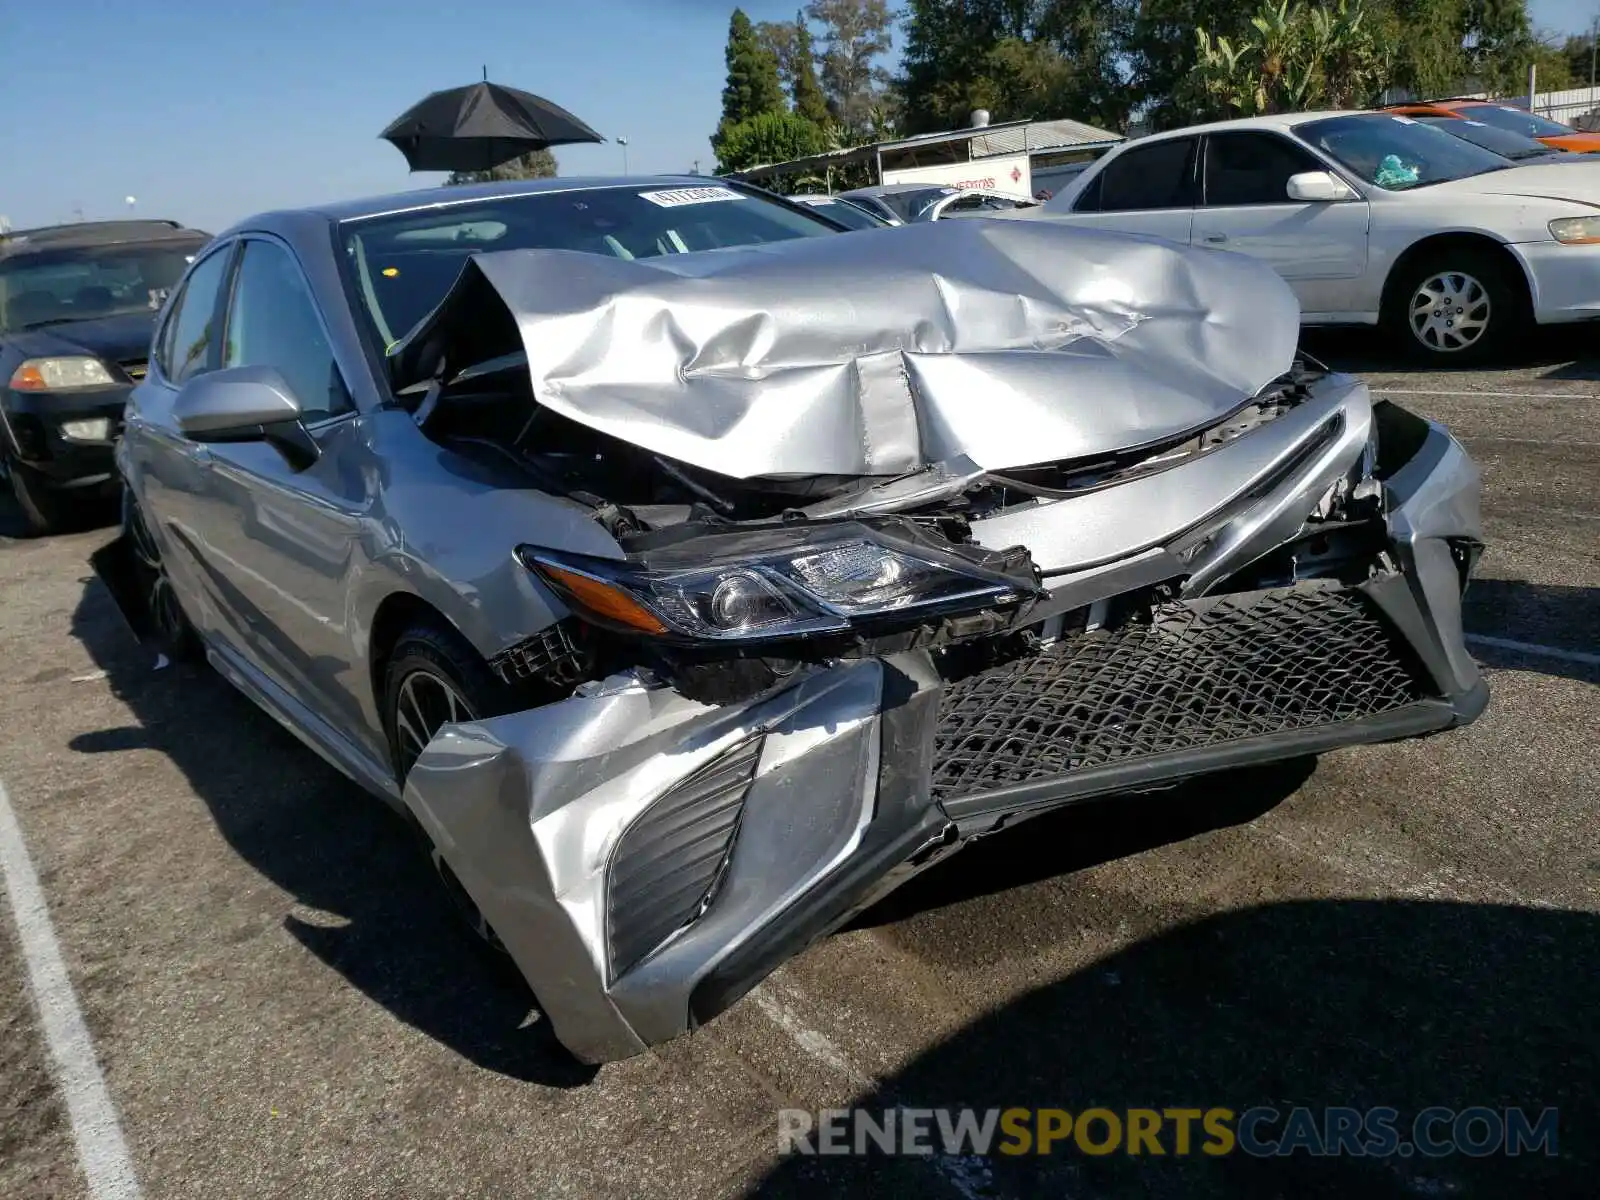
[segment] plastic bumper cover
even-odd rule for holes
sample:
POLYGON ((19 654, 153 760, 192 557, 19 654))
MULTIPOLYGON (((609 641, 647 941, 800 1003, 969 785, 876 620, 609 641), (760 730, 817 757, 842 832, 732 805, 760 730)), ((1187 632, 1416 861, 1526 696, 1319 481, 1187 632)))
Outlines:
POLYGON ((90 486, 115 482, 114 446, 121 431, 124 409, 130 386, 123 385, 71 392, 49 393, 19 392, 7 389, 0 404, 0 417, 4 422, 6 439, 17 457, 60 487, 90 486), (103 439, 83 439, 65 436, 62 426, 64 422, 101 419, 109 421, 109 435, 103 439))

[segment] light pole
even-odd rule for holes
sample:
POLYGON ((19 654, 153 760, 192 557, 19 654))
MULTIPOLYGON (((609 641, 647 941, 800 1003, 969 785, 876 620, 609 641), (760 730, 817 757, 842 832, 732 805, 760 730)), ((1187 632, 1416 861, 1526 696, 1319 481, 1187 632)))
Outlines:
POLYGON ((617 143, 621 149, 622 156, 623 172, 624 176, 628 174, 628 156, 627 149, 629 142, 626 137, 617 137, 617 143))

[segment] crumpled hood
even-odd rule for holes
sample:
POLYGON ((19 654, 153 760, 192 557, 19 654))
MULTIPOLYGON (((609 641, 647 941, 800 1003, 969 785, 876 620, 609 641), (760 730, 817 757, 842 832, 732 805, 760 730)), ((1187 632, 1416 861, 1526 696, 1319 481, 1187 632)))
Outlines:
POLYGON ((637 260, 568 251, 520 250, 476 255, 440 306, 393 350, 390 370, 401 387, 522 349, 537 402, 577 422, 661 454, 732 477, 901 474, 962 455, 986 470, 1085 457, 1157 442, 1212 423, 1290 367, 1298 339, 1299 309, 1292 292, 1268 267, 1241 256, 1042 222, 960 221, 637 260))

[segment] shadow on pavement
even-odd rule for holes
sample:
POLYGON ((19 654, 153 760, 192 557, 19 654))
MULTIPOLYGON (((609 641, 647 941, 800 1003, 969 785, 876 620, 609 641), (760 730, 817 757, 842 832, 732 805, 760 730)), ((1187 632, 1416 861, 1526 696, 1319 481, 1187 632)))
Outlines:
POLYGON ((1534 329, 1498 362, 1461 366, 1419 360, 1374 328, 1316 328, 1304 330, 1303 343, 1307 351, 1336 370, 1358 374, 1382 372, 1473 375, 1502 370, 1541 368, 1539 378, 1558 380, 1600 380, 1600 358, 1585 352, 1589 337, 1580 326, 1549 326, 1534 329))
MULTIPOLYGON (((1010 1107, 1194 1109, 1311 1108, 1320 1129, 1325 1106, 1394 1107, 1399 1142, 1408 1142, 1422 1109, 1523 1108, 1534 1122, 1545 1108, 1558 1108, 1556 1153, 1312 1157, 1306 1150, 1278 1157, 1201 1154, 1198 1123, 1189 1155, 1180 1155, 1171 1123, 1160 1132, 1164 1155, 1085 1154, 1068 1137, 1048 1156, 945 1159, 921 1174, 921 1194, 945 1193, 939 1174, 968 1196, 1175 1197, 1512 1197, 1592 1195, 1600 1120, 1600 1042, 1594 1035, 1595 980, 1600 977, 1600 917, 1587 913, 1516 907, 1396 901, 1320 900, 1274 904, 1210 917, 1156 936, 1035 991, 975 1022, 857 1100, 859 1107, 1010 1107)), ((874 1157, 786 1157, 754 1190, 757 1195, 911 1196, 905 1164, 874 1157)), ((1280 1120, 1259 1129, 1274 1140, 1285 1131, 1280 1120)), ((1107 1136, 1098 1124, 1091 1145, 1107 1136)))
POLYGON ((394 1016, 482 1067, 520 1080, 558 1087, 579 1086, 593 1077, 596 1069, 576 1063, 555 1041, 546 1022, 525 1023, 534 1003, 525 986, 488 964, 459 928, 406 824, 385 805, 345 779, 206 666, 184 663, 154 672, 149 654, 134 640, 103 584, 91 577, 73 617, 73 630, 138 719, 138 726, 102 730, 72 739, 72 749, 84 753, 115 753, 136 748, 158 749, 178 766, 232 848, 256 870, 304 906, 345 920, 337 927, 288 915, 283 923, 289 935, 394 1016))
MULTIPOLYGON (((1590 654, 1600 652, 1600 588, 1537 584, 1521 581, 1478 577, 1472 581, 1464 601, 1464 621, 1469 633, 1555 647, 1590 654)), ((1468 645, 1475 657, 1491 666, 1537 671, 1543 674, 1600 683, 1600 665, 1543 656, 1532 656, 1474 641, 1468 645)))
POLYGON ((1095 866, 1260 817, 1293 794, 1315 771, 1314 757, 1221 773, 1148 795, 1085 802, 1043 815, 979 840, 920 875, 857 918, 853 927, 885 925, 927 911, 1095 866))

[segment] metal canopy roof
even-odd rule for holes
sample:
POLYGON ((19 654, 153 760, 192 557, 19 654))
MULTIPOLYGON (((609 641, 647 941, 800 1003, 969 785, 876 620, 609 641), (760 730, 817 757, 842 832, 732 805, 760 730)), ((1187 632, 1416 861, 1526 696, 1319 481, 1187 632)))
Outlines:
POLYGON ((882 162, 885 157, 908 155, 926 149, 968 143, 970 159, 978 159, 1013 153, 1089 149, 1112 145, 1125 139, 1122 135, 1068 118, 1042 121, 1020 120, 869 144, 775 164, 763 164, 728 174, 733 177, 754 181, 770 177, 861 162, 882 162))

